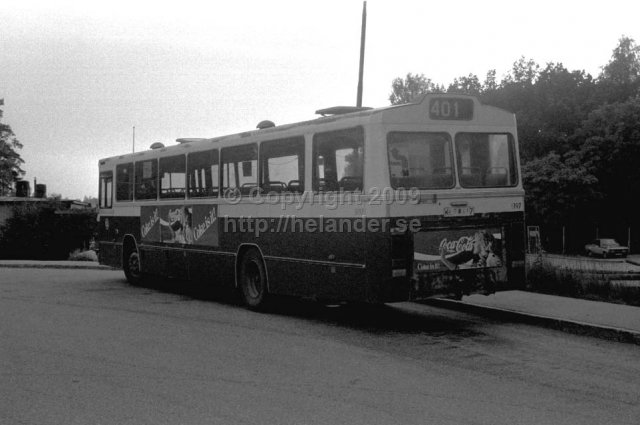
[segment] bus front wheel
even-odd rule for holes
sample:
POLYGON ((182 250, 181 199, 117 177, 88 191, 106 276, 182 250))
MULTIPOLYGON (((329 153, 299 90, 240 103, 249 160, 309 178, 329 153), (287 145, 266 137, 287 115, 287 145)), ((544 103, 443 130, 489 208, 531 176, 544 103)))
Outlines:
POLYGON ((238 278, 238 283, 242 298, 246 306, 252 310, 262 310, 266 307, 269 296, 267 284, 266 269, 263 261, 259 253, 255 249, 251 249, 245 252, 241 259, 238 278))
POLYGON ((142 274, 141 270, 139 253, 135 250, 130 250, 124 257, 123 267, 126 278, 129 283, 133 285, 137 285, 141 284, 142 280, 142 274))

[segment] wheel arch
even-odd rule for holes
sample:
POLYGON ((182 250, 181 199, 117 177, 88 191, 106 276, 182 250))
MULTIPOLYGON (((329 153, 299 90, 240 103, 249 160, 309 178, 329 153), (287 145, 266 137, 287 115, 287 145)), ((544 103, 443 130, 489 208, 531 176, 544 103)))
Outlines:
POLYGON ((240 265, 242 257, 247 252, 253 249, 257 250, 263 265, 264 266, 267 289, 270 293, 269 274, 268 269, 264 257, 263 252, 257 244, 249 243, 242 243, 238 248, 235 256, 234 279, 234 284, 236 288, 239 288, 238 278, 240 270, 240 265))
POLYGON ((127 254, 131 251, 136 251, 138 254, 138 258, 140 258, 140 255, 137 242, 135 238, 132 234, 126 234, 123 238, 122 261, 123 267, 127 258, 127 254))

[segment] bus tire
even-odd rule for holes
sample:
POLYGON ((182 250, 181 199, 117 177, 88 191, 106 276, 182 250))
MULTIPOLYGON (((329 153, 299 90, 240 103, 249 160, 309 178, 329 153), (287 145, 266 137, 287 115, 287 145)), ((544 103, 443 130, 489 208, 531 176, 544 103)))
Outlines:
POLYGON ((143 280, 143 275, 141 269, 140 263, 140 259, 138 251, 134 249, 128 249, 123 257, 123 270, 126 278, 129 283, 133 285, 140 285, 143 280))
POLYGON ((267 305, 269 298, 266 269, 262 257, 256 249, 249 249, 241 257, 238 275, 238 287, 244 303, 249 309, 257 311, 264 310, 267 305))

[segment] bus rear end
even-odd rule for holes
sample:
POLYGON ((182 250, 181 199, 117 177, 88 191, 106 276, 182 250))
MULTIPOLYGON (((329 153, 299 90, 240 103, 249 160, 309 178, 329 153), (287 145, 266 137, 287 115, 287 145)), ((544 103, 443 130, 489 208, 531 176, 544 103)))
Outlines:
POLYGON ((388 249, 384 269, 376 271, 387 276, 382 291, 386 299, 421 299, 436 296, 448 296, 459 298, 463 295, 478 293, 490 294, 496 291, 521 287, 524 282, 524 201, 519 165, 515 115, 502 110, 480 104, 476 99, 464 96, 428 95, 418 104, 392 111, 379 136, 385 139, 387 178, 394 195, 386 211, 393 223, 386 238, 388 249))

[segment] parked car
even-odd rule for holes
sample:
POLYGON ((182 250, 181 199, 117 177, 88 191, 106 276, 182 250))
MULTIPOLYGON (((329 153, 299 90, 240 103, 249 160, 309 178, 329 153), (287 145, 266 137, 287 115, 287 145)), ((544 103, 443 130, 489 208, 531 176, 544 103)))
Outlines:
POLYGON ((604 258, 617 256, 626 257, 629 252, 629 248, 625 246, 621 246, 615 239, 607 238, 603 238, 601 239, 595 239, 585 246, 585 251, 588 256, 601 256, 604 258))

